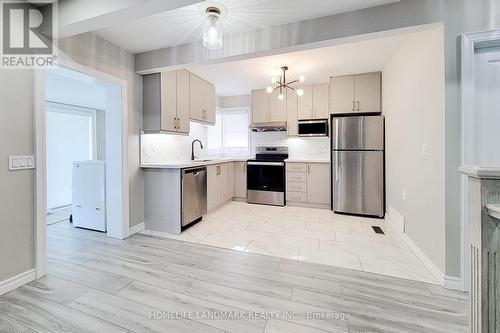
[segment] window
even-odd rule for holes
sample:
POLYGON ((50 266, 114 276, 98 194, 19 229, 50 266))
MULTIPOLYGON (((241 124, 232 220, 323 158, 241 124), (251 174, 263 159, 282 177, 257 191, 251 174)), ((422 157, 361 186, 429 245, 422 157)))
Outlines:
POLYGON ((217 109, 216 124, 208 128, 207 139, 209 152, 226 155, 230 155, 247 154, 249 147, 249 108, 236 108, 234 109, 217 109))
POLYGON ((47 183, 47 209, 53 209, 70 205, 72 201, 72 174, 74 161, 91 160, 96 159, 96 110, 56 103, 46 102, 46 127, 47 183))

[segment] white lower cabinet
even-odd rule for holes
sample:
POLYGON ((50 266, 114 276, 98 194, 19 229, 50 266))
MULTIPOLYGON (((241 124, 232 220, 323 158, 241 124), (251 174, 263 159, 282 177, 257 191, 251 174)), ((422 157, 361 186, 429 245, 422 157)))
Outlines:
POLYGON ((330 163, 314 163, 286 163, 286 179, 287 183, 286 194, 286 200, 290 203, 296 203, 320 205, 330 205, 330 163))
MULTIPOLYGON (((207 166, 207 211, 210 211, 223 203, 232 199, 235 195, 235 166, 233 162, 226 162, 207 166)), ((246 191, 246 177, 245 179, 245 193, 246 191)))
POLYGON ((234 193, 234 197, 237 198, 246 198, 247 194, 247 181, 246 162, 235 162, 234 165, 234 188, 233 186, 234 193))

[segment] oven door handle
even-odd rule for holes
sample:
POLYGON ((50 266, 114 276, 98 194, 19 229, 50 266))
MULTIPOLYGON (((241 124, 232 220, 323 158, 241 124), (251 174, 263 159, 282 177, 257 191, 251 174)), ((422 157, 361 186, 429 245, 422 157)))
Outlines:
POLYGON ((267 166, 284 166, 284 162, 256 162, 250 161, 246 163, 248 164, 247 165, 267 166))

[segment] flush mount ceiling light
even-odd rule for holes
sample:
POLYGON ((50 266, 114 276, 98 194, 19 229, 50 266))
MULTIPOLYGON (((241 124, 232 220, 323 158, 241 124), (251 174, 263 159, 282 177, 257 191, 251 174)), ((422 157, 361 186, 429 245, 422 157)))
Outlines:
POLYGON ((297 79, 292 81, 286 82, 286 72, 289 68, 286 66, 281 67, 282 75, 275 77, 277 76, 272 77, 271 82, 274 84, 279 84, 274 87, 271 86, 267 87, 267 92, 271 94, 274 90, 279 89, 278 99, 283 100, 284 98, 284 93, 287 88, 295 91, 298 96, 303 96, 304 92, 302 88, 295 88, 290 85, 300 82, 301 83, 305 81, 305 77, 301 76, 297 79))
POLYGON ((208 6, 205 11, 205 20, 203 30, 203 46, 208 49, 213 50, 221 49, 223 46, 223 31, 221 10, 217 7, 213 6, 208 6))

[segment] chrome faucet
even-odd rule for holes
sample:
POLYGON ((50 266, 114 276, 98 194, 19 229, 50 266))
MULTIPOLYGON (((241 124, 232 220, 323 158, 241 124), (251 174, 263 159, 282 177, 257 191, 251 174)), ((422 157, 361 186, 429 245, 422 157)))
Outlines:
POLYGON ((198 158, 194 155, 194 146, 195 142, 198 142, 200 144, 200 148, 203 149, 203 145, 201 141, 197 139, 193 140, 192 142, 191 159, 192 161, 196 159, 194 158, 198 158))

